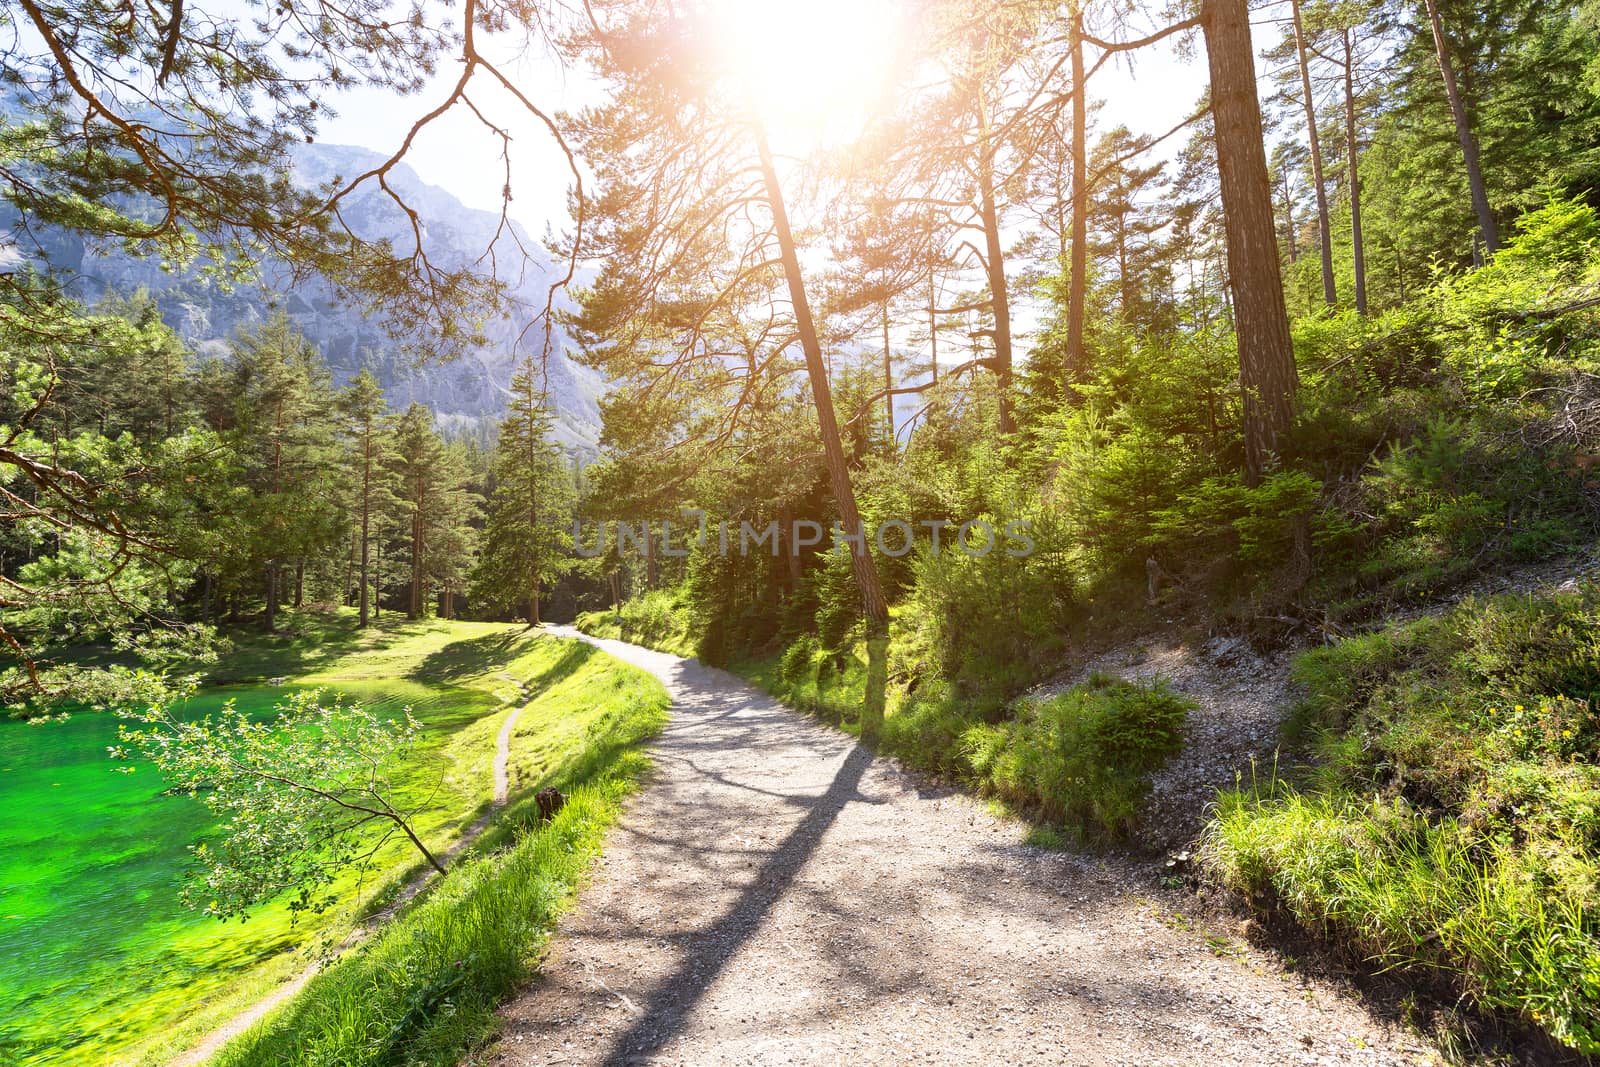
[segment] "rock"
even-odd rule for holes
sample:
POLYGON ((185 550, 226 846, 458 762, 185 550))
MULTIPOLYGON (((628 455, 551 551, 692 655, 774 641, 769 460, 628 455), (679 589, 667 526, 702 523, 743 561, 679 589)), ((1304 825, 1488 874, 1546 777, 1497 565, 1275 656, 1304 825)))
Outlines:
POLYGON ((1207 641, 1203 647, 1204 654, 1219 665, 1228 666, 1237 664, 1251 656, 1249 646, 1242 638, 1230 636, 1218 636, 1207 641))

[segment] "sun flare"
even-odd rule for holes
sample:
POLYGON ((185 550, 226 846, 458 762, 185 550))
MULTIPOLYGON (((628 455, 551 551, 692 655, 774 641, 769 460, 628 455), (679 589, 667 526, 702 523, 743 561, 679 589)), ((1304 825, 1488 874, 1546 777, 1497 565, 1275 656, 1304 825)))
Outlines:
POLYGON ((719 43, 751 106, 778 139, 814 148, 847 141, 883 103, 902 51, 905 12, 898 0, 725 0, 718 8, 719 43))

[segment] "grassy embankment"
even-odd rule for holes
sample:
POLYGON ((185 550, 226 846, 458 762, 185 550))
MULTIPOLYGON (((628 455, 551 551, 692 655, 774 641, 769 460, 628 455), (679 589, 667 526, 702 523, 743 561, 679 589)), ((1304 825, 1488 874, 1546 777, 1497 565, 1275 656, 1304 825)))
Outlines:
MULTIPOLYGON (((117 729, 111 716, 80 712, 64 722, 0 723, 0 796, 31 816, 0 831, 0 918, 0 1060, 25 1064, 158 1063, 304 968, 318 948, 341 939, 361 916, 381 907, 416 866, 411 853, 397 845, 380 857, 380 877, 350 878, 340 887, 349 905, 338 913, 296 920, 281 906, 267 905, 243 923, 224 924, 180 908, 176 892, 190 844, 211 829, 205 810, 191 799, 166 795, 153 773, 116 774, 105 753, 117 729)), ((188 710, 199 715, 229 699, 265 714, 287 691, 322 686, 392 711, 410 705, 426 732, 399 780, 402 794, 428 800, 417 820, 432 847, 445 848, 490 803, 494 739, 516 690, 504 673, 533 685, 553 680, 550 642, 499 624, 393 623, 359 635, 347 615, 293 615, 280 636, 245 635, 188 710)), ((582 746, 558 699, 525 710, 513 746, 514 784, 537 782, 541 768, 582 746)))
POLYGON ((1291 723, 1291 737, 1309 746, 1313 767, 1225 794, 1202 850, 1208 869, 1262 910, 1288 915, 1314 933, 1331 936, 1377 967, 1399 969, 1484 1011, 1510 1015, 1561 1043, 1592 1054, 1600 1051, 1600 718, 1600 591, 1591 585, 1576 593, 1471 601, 1444 615, 1395 626, 1301 655, 1294 676, 1307 692, 1291 723))
POLYGON ((657 681, 578 642, 541 638, 512 663, 512 673, 526 680, 533 692, 513 735, 511 760, 521 792, 449 876, 360 945, 317 975, 296 997, 223 1051, 215 1061, 227 1067, 294 1063, 381 1064, 454 1064, 464 1051, 494 1032, 494 1008, 532 976, 538 955, 560 913, 565 910, 625 796, 635 788, 647 761, 640 747, 664 722, 669 697, 657 681), (531 792, 548 784, 570 794, 564 810, 541 826, 531 792))
MULTIPOLYGON (((878 750, 928 772, 954 778, 1039 820, 1035 840, 1055 844, 1062 831, 1079 840, 1121 840, 1134 828, 1138 808, 1149 786, 1149 775, 1179 750, 1189 702, 1160 683, 1140 686, 1097 675, 1086 683, 1044 700, 1021 701, 1015 708, 938 684, 918 693, 891 684, 878 750)), ((728 669, 791 706, 857 735, 868 677, 864 643, 842 653, 825 653, 814 640, 801 637, 781 652, 730 661, 728 669)), ((592 612, 579 616, 576 626, 593 635, 630 641, 679 655, 695 655, 688 610, 667 591, 655 591, 625 603, 621 611, 592 612)), ((909 651, 895 647, 890 660, 904 657, 909 651)))

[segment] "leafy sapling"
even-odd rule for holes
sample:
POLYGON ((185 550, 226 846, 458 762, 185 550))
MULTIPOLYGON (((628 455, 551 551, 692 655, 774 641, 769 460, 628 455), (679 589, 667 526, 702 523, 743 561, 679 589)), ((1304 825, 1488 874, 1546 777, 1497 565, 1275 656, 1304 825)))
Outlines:
POLYGON ((183 890, 184 903, 225 919, 246 916, 252 908, 285 893, 291 911, 321 912, 337 901, 336 883, 342 873, 368 870, 395 835, 403 835, 434 870, 445 874, 444 864, 426 846, 414 826, 418 808, 402 806, 391 776, 417 744, 421 727, 408 710, 393 720, 319 689, 292 693, 277 704, 274 716, 254 717, 229 700, 219 712, 199 718, 184 717, 179 700, 167 700, 125 717, 113 757, 127 760, 136 750, 153 763, 177 791, 198 799, 218 818, 218 838, 191 846, 196 863, 183 890))

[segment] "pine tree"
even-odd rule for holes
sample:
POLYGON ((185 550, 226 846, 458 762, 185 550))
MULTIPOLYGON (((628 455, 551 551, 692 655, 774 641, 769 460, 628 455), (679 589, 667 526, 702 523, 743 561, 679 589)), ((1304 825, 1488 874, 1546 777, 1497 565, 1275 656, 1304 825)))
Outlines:
POLYGON ((284 565, 295 564, 294 601, 303 600, 302 576, 306 557, 342 546, 344 509, 340 506, 336 441, 331 385, 318 353, 280 310, 254 331, 243 332, 234 339, 230 377, 234 400, 232 435, 245 466, 245 482, 254 492, 251 524, 255 535, 243 549, 249 566, 264 576, 265 626, 273 630, 284 595, 284 565))
POLYGON ((571 527, 575 500, 570 473, 559 448, 549 439, 554 420, 537 385, 540 373, 531 359, 520 368, 512 381, 509 414, 502 420, 492 466, 493 485, 479 559, 471 574, 471 597, 475 607, 501 611, 513 610, 524 597, 528 600, 527 620, 531 626, 540 622, 539 604, 542 588, 573 566, 571 527))
POLYGON ((396 422, 391 466, 397 482, 396 493, 410 570, 407 616, 413 619, 427 616, 433 586, 455 580, 464 569, 471 535, 465 531, 476 506, 467 487, 469 473, 458 452, 447 449, 436 429, 431 411, 413 402, 396 422))
POLYGON ((358 599, 359 627, 366 628, 371 623, 372 567, 371 555, 380 514, 396 507, 392 426, 385 415, 386 405, 381 388, 369 371, 363 369, 339 397, 339 407, 345 444, 345 475, 354 534, 354 552, 358 559, 358 599))

